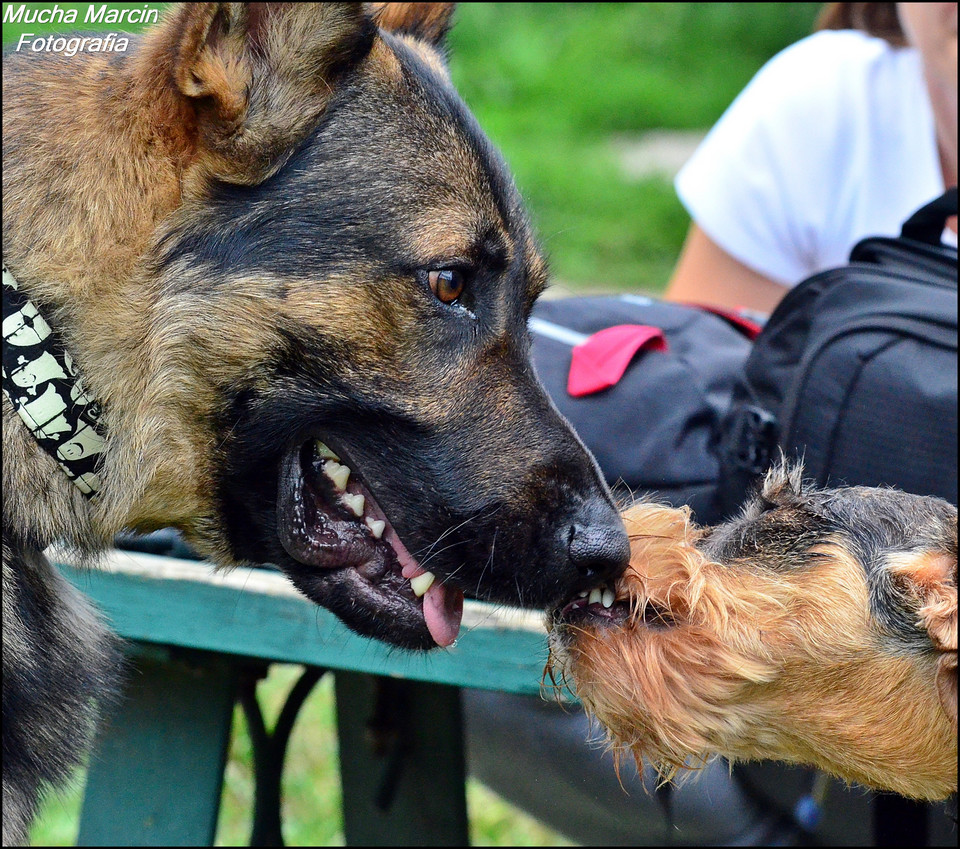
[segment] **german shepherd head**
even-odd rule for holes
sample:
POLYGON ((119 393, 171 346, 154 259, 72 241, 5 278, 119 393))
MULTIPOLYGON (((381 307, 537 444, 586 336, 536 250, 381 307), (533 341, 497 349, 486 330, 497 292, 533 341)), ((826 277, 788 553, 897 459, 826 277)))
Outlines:
POLYGON ((530 367, 526 321, 547 272, 507 168, 454 90, 445 64, 443 40, 451 19, 448 4, 210 4, 178 6, 124 55, 9 54, 4 71, 4 252, 14 276, 58 333, 103 412, 107 435, 99 494, 87 501, 36 446, 4 400, 4 445, 19 462, 5 468, 4 528, 41 545, 61 536, 88 548, 108 541, 121 528, 178 527, 197 548, 220 564, 275 562, 310 597, 360 633, 413 649, 451 644, 456 635, 464 596, 543 608, 617 574, 629 555, 625 532, 596 464, 548 399, 530 367))

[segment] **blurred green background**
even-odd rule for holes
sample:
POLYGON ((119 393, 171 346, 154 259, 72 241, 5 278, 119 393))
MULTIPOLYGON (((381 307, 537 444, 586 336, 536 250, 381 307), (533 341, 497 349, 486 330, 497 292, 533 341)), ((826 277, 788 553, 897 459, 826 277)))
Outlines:
MULTIPOLYGON (((512 168, 550 260, 559 292, 635 290, 658 292, 666 285, 689 222, 672 189, 672 176, 690 150, 762 64, 782 48, 810 33, 820 3, 662 3, 480 4, 461 3, 450 39, 451 71, 460 92, 512 168)), ((285 838, 292 845, 335 845, 343 843, 331 686, 325 683, 307 701, 291 743, 285 783, 285 838)), ((473 780, 467 790, 474 845, 570 845, 562 836, 511 807, 473 780)), ((238 710, 218 833, 218 845, 235 845, 247 839, 252 805, 252 776, 249 739, 238 710)), ((65 845, 75 841, 83 774, 79 773, 73 791, 50 798, 32 836, 34 845, 65 845)), ((297 670, 278 666, 261 688, 269 717, 275 713, 297 670)), ((40 33, 63 27, 3 25, 3 43, 8 50, 24 31, 40 33)), ((165 4, 109 4, 118 8, 162 8, 165 4)), ((89 3, 65 3, 61 7, 85 11, 89 3)), ((27 9, 52 6, 33 3, 27 9)))
POLYGON ((653 140, 670 131, 661 141, 681 154, 713 124, 762 64, 785 46, 810 33, 819 3, 645 3, 521 4, 463 4, 451 40, 451 66, 455 82, 487 133, 505 154, 540 233, 558 283, 578 288, 663 290, 690 222, 672 189, 673 157, 649 154, 647 173, 628 167, 627 157, 643 159, 653 140), (663 169, 650 160, 667 159, 663 169))

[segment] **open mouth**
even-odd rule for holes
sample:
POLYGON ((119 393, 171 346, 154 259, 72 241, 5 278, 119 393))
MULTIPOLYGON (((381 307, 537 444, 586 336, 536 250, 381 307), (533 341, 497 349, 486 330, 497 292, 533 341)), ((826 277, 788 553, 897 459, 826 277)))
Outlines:
POLYGON ((626 599, 617 600, 615 587, 603 585, 589 590, 582 591, 563 605, 559 607, 553 618, 559 624, 588 624, 613 626, 624 624, 629 617, 630 605, 626 599))
POLYGON ((559 607, 552 618, 557 625, 591 625, 595 627, 619 627, 630 624, 656 630, 663 630, 677 625, 675 618, 666 608, 647 598, 638 603, 628 597, 618 598, 617 587, 603 586, 582 592, 559 607))
MULTIPOLYGON (((288 555, 310 570, 299 569, 292 577, 302 591, 315 600, 337 597, 345 607, 360 608, 367 620, 387 622, 409 632, 425 631, 438 646, 450 646, 457 638, 463 609, 464 593, 422 568, 406 547, 343 450, 312 439, 288 451, 281 462, 277 516, 279 538, 288 555)), ((425 642, 412 635, 409 642, 425 642)))

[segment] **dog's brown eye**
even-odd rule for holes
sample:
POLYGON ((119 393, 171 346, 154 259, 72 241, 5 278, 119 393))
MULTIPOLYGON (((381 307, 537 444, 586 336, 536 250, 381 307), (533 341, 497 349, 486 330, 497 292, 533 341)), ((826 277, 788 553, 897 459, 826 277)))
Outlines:
POLYGON ((428 280, 431 291, 441 302, 449 304, 458 299, 463 293, 465 282, 463 273, 454 269, 442 269, 428 271, 428 280))

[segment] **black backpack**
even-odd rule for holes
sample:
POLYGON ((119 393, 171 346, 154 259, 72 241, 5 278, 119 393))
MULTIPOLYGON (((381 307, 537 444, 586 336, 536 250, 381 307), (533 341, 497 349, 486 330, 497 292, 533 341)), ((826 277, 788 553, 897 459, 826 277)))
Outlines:
POLYGON ((538 375, 561 413, 568 419, 597 460, 609 485, 627 495, 649 494, 676 506, 689 504, 700 523, 718 521, 718 494, 721 478, 717 436, 758 327, 748 316, 667 302, 634 295, 562 298, 537 302, 530 322, 533 361, 538 375), (578 356, 593 353, 600 362, 597 370, 578 360, 578 356), (605 372, 609 379, 592 381, 595 371, 605 372), (599 354, 592 350, 600 342, 599 354))
POLYGON ((776 308, 755 342, 723 426, 721 457, 724 471, 723 510, 730 514, 779 453, 803 459, 806 475, 821 485, 891 485, 913 493, 939 496, 957 505, 957 249, 940 243, 946 217, 957 214, 957 188, 953 188, 908 219, 899 238, 870 237, 855 245, 848 265, 818 273, 792 289, 776 308))

